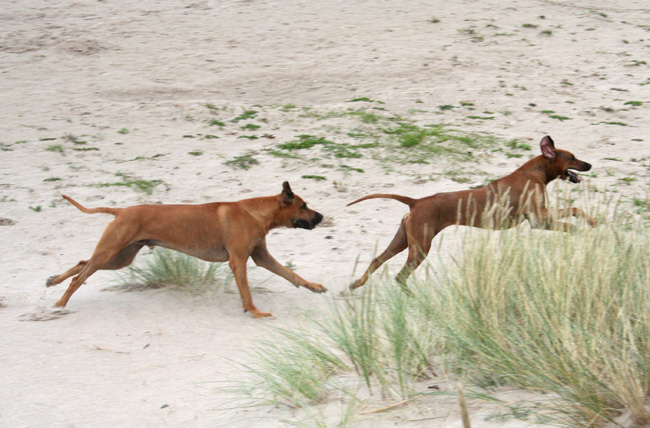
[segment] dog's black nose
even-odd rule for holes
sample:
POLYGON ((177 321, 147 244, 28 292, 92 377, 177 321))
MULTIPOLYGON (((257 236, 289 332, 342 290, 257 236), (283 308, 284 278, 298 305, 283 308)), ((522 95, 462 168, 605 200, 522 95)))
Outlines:
POLYGON ((323 215, 317 212, 316 211, 316 215, 312 223, 313 223, 314 226, 318 224, 322 221, 323 217, 323 215))
POLYGON ((586 168, 582 171, 589 171, 591 169, 592 165, 586 162, 585 163, 584 168, 586 168))

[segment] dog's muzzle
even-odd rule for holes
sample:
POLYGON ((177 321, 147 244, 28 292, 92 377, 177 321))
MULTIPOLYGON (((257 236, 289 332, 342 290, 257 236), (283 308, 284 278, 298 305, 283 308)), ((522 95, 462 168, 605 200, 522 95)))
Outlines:
POLYGON ((310 230, 314 228, 318 224, 322 221, 323 217, 322 214, 316 212, 314 217, 313 220, 309 221, 304 219, 298 219, 294 221, 294 227, 297 228, 301 228, 310 230))
MULTIPOLYGON (((581 178, 574 172, 570 169, 574 169, 573 168, 569 168, 565 170, 564 174, 568 177, 569 181, 573 183, 577 183, 581 182, 581 178)), ((580 169, 576 168, 575 169, 579 171, 584 172, 588 171, 591 169, 592 165, 586 162, 582 162, 584 163, 580 169)))

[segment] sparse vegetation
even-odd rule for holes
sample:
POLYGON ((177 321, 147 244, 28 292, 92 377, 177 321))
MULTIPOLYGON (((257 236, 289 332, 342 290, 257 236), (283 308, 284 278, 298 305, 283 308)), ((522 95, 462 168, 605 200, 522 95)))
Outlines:
POLYGON ((152 194, 154 189, 159 185, 164 184, 163 180, 151 180, 135 179, 131 178, 125 174, 121 173, 115 174, 123 180, 119 182, 107 183, 101 183, 94 185, 97 187, 127 187, 131 188, 135 190, 141 191, 148 195, 152 194))
POLYGON ((47 151, 60 153, 62 154, 64 153, 64 149, 62 145, 49 145, 46 149, 47 151))
POLYGON ((208 292, 215 292, 233 278, 227 265, 219 263, 208 263, 179 252, 157 247, 149 254, 141 255, 137 258, 135 263, 119 273, 118 283, 123 287, 140 290, 145 289, 153 289, 169 287, 189 292, 195 294, 204 294, 208 292))
POLYGON ((244 120, 248 120, 256 117, 256 116, 258 112, 254 110, 245 110, 243 113, 236 117, 231 120, 232 121, 230 122, 237 123, 244 120))
POLYGON ((225 164, 233 167, 245 170, 249 169, 253 166, 259 164, 259 161, 253 157, 253 154, 248 154, 246 155, 236 156, 231 160, 225 162, 225 164))
POLYGON ((326 177, 318 175, 302 175, 302 178, 307 179, 311 179, 317 181, 322 181, 326 180, 326 177))
MULTIPOLYGON (((348 372, 353 372, 370 394, 414 400, 420 395, 412 389, 416 381, 433 375, 436 366, 484 388, 486 399, 495 385, 507 385, 549 393, 538 400, 510 403, 504 407, 513 416, 520 415, 529 421, 571 427, 602 425, 622 410, 628 410, 639 425, 650 421, 650 414, 643 404, 650 389, 650 364, 645 356, 650 348, 649 320, 650 296, 646 286, 650 279, 650 239, 646 226, 621 213, 608 221, 610 227, 570 234, 539 231, 522 228, 492 233, 472 228, 466 237, 461 255, 451 263, 440 261, 432 270, 436 275, 411 282, 414 298, 407 297, 393 282, 383 279, 354 292, 359 298, 333 301, 329 314, 319 321, 311 321, 307 332, 301 329, 278 329, 274 338, 257 347, 253 358, 242 365, 252 376, 250 383, 237 382, 238 391, 254 402, 302 407, 331 400, 359 400, 348 372)), ((641 200, 634 205, 645 206, 647 201, 641 200)))

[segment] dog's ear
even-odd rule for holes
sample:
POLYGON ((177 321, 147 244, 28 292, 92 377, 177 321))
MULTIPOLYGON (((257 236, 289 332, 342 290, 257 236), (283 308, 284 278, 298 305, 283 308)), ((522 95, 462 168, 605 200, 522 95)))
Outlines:
POLYGON ((283 182, 283 189, 280 198, 281 203, 288 204, 289 204, 293 201, 294 195, 294 194, 290 186, 288 181, 284 181, 286 182, 283 182))
POLYGON ((545 157, 552 160, 556 158, 556 153, 553 140, 552 140, 550 136, 546 135, 548 136, 543 137, 540 143, 540 147, 541 151, 544 156, 545 157))

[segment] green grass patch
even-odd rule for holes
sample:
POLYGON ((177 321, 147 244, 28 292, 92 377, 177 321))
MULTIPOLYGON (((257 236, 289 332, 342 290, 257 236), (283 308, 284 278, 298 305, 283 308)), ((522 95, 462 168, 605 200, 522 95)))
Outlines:
POLYGON ((623 126, 628 127, 626 126, 630 126, 626 123, 615 121, 600 121, 602 122, 594 123, 594 125, 604 124, 607 125, 623 126))
POLYGON ((302 175, 301 177, 305 179, 311 179, 317 181, 325 181, 326 179, 326 177, 318 175, 302 175))
POLYGON ((259 164, 258 160, 254 158, 252 154, 246 154, 248 155, 236 156, 231 160, 225 162, 225 164, 233 167, 245 170, 249 169, 253 166, 259 164))
POLYGON ((212 119, 208 121, 208 125, 211 126, 216 126, 223 127, 227 125, 223 122, 223 121, 215 119, 212 119))
POLYGON ((50 146, 46 147, 46 151, 55 152, 63 154, 64 153, 64 149, 62 145, 48 145, 50 146))
POLYGON ((323 138, 305 134, 298 136, 298 140, 280 144, 278 147, 283 150, 291 151, 298 150, 311 149, 318 146, 323 151, 328 154, 330 154, 337 158, 359 158, 363 156, 357 149, 369 146, 361 145, 356 146, 343 143, 337 143, 333 141, 323 138))
POLYGON ((367 102, 372 103, 385 104, 384 102, 376 100, 371 99, 367 97, 359 97, 346 101, 347 102, 367 102))
POLYGON ((230 120, 232 121, 230 122, 237 123, 241 121, 255 118, 258 113, 257 111, 253 110, 245 110, 243 113, 236 117, 230 120))
POLYGON ((152 194, 154 189, 159 185, 164 184, 164 181, 160 180, 151 180, 133 179, 122 173, 115 174, 123 179, 121 182, 105 183, 100 183, 95 185, 95 187, 101 187, 99 188, 110 187, 127 187, 137 191, 140 191, 148 195, 152 194))

